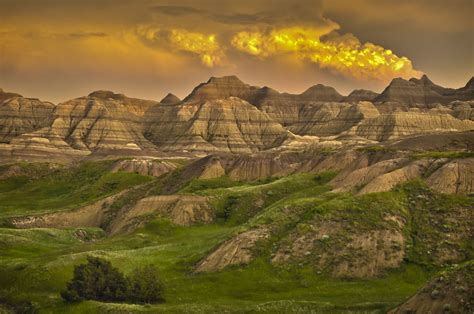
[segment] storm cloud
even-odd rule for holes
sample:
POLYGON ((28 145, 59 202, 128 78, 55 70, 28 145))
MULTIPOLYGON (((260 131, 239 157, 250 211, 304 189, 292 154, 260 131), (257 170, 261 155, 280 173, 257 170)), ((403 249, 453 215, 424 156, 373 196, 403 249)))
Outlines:
POLYGON ((325 1, 319 0, 243 0, 239 1, 183 0, 174 1, 162 0, 68 0, 0 0, 0 11, 4 12, 0 29, 0 88, 44 99, 58 101, 81 95, 93 89, 106 88, 138 97, 158 99, 170 91, 184 97, 194 85, 205 80, 210 76, 234 74, 250 84, 271 86, 282 91, 299 92, 316 83, 332 85, 345 94, 354 88, 367 88, 379 91, 394 77, 418 76, 423 72, 440 84, 455 87, 462 85, 474 73, 472 36, 473 22, 471 16, 473 3, 469 0, 442 1, 438 0, 402 1, 346 0, 325 1))

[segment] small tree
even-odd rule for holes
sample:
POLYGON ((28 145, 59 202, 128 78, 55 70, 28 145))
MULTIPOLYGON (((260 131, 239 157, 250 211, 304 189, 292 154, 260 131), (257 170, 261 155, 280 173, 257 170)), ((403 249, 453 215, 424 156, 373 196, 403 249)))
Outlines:
POLYGON ((105 301, 121 301, 125 299, 127 291, 127 282, 122 274, 117 268, 113 267, 109 261, 95 257, 87 257, 87 264, 81 264, 75 267, 73 279, 67 284, 67 289, 61 292, 61 295, 65 300, 70 302, 79 301, 86 299, 105 301))
POLYGON ((136 268, 128 279, 128 292, 127 299, 133 302, 142 303, 151 303, 162 302, 164 301, 163 294, 163 286, 161 282, 158 277, 158 271, 153 265, 149 265, 142 268, 136 268))

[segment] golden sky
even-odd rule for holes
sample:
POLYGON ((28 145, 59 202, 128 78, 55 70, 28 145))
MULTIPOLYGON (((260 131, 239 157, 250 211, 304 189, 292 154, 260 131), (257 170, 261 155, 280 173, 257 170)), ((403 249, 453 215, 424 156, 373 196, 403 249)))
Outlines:
POLYGON ((298 93, 317 83, 329 84, 345 94, 356 88, 366 88, 379 91, 394 77, 417 77, 425 72, 434 82, 451 87, 459 87, 465 84, 474 73, 473 44, 472 34, 473 30, 474 1, 468 0, 326 0, 242 0, 236 1, 188 0, 0 0, 0 88, 29 96, 57 102, 81 96, 98 89, 108 89, 131 96, 159 100, 169 91, 183 98, 196 85, 212 76, 235 74, 248 83, 261 86, 266 85, 281 91, 298 93))

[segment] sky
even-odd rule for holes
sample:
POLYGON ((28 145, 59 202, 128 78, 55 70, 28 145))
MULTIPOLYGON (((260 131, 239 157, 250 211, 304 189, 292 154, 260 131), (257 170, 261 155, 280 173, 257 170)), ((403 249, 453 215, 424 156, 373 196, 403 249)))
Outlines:
POLYGON ((235 75, 248 84, 259 86, 269 86, 282 92, 301 93, 309 87, 319 83, 332 86, 345 95, 355 88, 369 89, 379 92, 395 77, 412 78, 427 74, 435 83, 448 87, 462 87, 474 74, 474 0, 240 0, 236 1, 210 0, 0 0, 0 89, 57 103, 85 95, 95 90, 104 89, 139 98, 159 100, 169 92, 183 98, 198 84, 214 76, 235 75))

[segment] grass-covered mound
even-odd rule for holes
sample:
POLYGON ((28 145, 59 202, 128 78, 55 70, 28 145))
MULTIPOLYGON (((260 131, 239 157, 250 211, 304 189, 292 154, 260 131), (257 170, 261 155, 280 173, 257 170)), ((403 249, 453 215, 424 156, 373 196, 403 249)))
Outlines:
MULTIPOLYGON (((70 167, 45 168, 42 173, 38 174, 32 178, 24 175, 11 177, 0 181, 0 217, 19 216, 30 214, 37 214, 62 209, 74 208, 105 196, 114 194, 129 187, 150 181, 152 178, 134 173, 120 172, 110 173, 111 161, 86 162, 70 167)), ((33 164, 28 167, 38 167, 33 164)))

